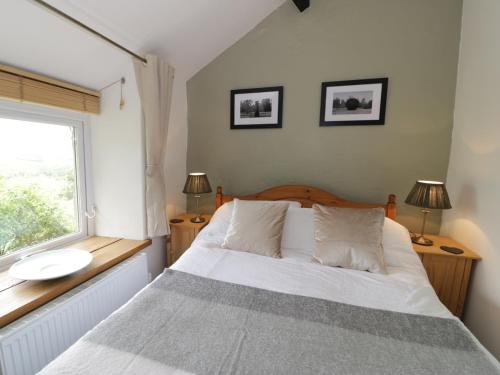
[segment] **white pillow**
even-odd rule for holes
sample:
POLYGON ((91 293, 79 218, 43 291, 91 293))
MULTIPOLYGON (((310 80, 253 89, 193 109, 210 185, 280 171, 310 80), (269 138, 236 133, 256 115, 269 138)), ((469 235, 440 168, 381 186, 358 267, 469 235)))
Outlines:
POLYGON ((412 264, 421 262, 414 250, 412 244, 408 229, 403 226, 392 219, 386 218, 384 223, 383 236, 384 258, 386 266, 397 267, 408 266, 409 263, 412 264))
POLYGON ((281 201, 252 201, 235 199, 231 220, 222 247, 228 249, 240 251, 250 252, 255 254, 279 258, 281 257, 281 250, 280 246, 284 222, 289 203, 281 201))
POLYGON ((384 222, 383 235, 383 245, 384 249, 400 249, 405 252, 413 252, 412 244, 408 229, 402 225, 395 221, 391 219, 386 217, 384 222))
POLYGON ((307 208, 289 207, 286 214, 281 245, 281 248, 306 250, 312 257, 314 246, 314 233, 313 210, 312 208, 307 208))
POLYGON ((387 273, 384 262, 382 245, 385 210, 381 208, 351 208, 329 207, 316 204, 313 207, 314 213, 315 243, 314 258, 324 265, 385 274, 387 273))

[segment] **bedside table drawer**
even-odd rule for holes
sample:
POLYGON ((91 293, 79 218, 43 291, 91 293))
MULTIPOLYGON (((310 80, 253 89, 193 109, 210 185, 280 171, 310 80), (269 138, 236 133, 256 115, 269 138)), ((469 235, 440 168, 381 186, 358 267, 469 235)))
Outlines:
POLYGON ((472 259, 462 258, 456 258, 438 255, 420 254, 421 259, 428 276, 430 282, 442 303, 457 317, 461 317, 463 313, 464 305, 468 287, 472 263, 472 259))
POLYGON ((481 260, 481 257, 471 250, 450 238, 436 235, 425 235, 434 242, 432 246, 424 246, 417 244, 413 244, 414 251, 419 255, 428 276, 430 282, 442 303, 456 316, 461 318, 464 310, 469 282, 472 270, 473 262, 481 260), (440 248, 442 245, 462 249, 464 253, 458 254, 454 254, 444 251, 440 248))
POLYGON ((171 237, 171 244, 170 248, 171 252, 171 258, 169 264, 170 265, 174 263, 190 246, 192 242, 199 231, 192 228, 179 226, 172 230, 171 237))
POLYGON ((180 214, 174 218, 182 221, 176 223, 170 222, 170 227, 171 231, 170 240, 167 246, 167 267, 171 266, 191 245, 191 244, 198 234, 209 222, 212 216, 204 213, 202 216, 206 221, 199 223, 194 223, 190 221, 193 218, 198 215, 192 214, 180 214))

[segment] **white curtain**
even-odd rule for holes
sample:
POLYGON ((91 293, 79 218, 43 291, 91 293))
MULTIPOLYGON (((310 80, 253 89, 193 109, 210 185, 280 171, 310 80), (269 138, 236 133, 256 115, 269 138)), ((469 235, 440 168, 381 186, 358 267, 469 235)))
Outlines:
POLYGON ((134 61, 135 72, 142 108, 145 131, 146 157, 146 193, 146 209, 147 233, 150 238, 169 234, 169 229, 166 213, 165 175, 164 165, 170 108, 174 75, 174 68, 164 61, 153 55, 146 55, 147 65, 137 60, 134 61))

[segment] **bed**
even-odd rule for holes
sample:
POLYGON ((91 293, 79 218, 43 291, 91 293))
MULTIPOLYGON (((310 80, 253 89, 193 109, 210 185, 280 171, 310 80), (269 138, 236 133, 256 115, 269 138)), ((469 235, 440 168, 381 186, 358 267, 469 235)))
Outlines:
POLYGON ((220 248, 232 217, 232 196, 223 195, 221 187, 217 189, 216 202, 217 210, 209 223, 179 260, 124 306, 100 324, 44 369, 41 374, 300 374, 312 373, 337 374, 392 374, 401 373, 424 374, 500 374, 498 362, 485 350, 461 322, 450 313, 438 299, 428 280, 419 258, 413 251, 407 230, 394 221, 396 213, 395 197, 391 194, 386 204, 369 204, 347 201, 327 192, 309 186, 281 186, 252 195, 236 197, 245 200, 283 200, 300 202, 304 208, 286 219, 282 242, 282 258, 278 259, 220 248), (386 275, 325 266, 313 261, 309 237, 313 235, 313 224, 308 217, 313 203, 343 207, 384 207, 386 215, 383 231, 383 244, 387 270, 386 275))

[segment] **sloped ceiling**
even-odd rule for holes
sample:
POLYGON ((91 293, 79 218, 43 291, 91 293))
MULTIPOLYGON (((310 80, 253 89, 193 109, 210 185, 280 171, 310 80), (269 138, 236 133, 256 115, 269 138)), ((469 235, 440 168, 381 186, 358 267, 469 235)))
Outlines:
MULTIPOLYGON (((128 48, 141 54, 155 53, 166 58, 187 77, 191 76, 239 39, 286 0, 78 0, 46 0, 47 2, 74 17, 128 48)), ((112 81, 118 79, 130 59, 128 55, 39 6, 31 0, 2 0, 0 15, 0 62, 37 72, 99 90, 112 81)))

